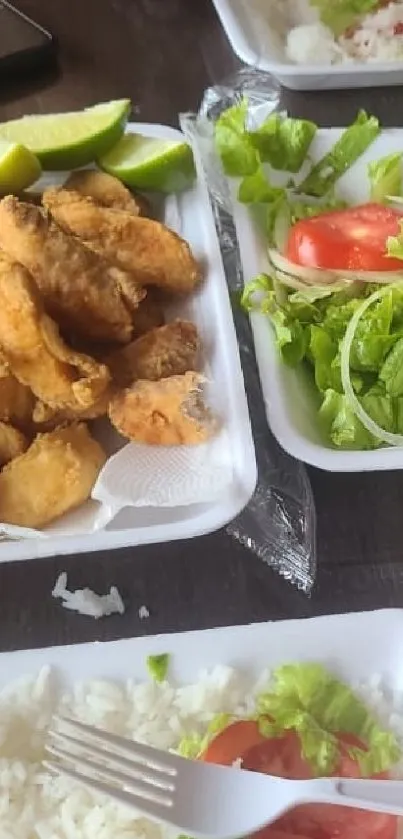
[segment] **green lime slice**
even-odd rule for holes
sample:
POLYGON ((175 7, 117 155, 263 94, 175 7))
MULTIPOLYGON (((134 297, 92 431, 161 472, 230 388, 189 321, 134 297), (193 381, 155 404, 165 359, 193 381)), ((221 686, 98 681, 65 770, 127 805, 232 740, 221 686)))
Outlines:
POLYGON ((35 155, 22 145, 17 143, 12 143, 0 139, 0 194, 5 195, 9 193, 17 193, 31 186, 41 176, 41 166, 39 161, 35 155))
POLYGON ((193 181, 195 177, 195 169, 192 151, 188 144, 180 141, 164 140, 144 136, 136 134, 125 134, 112 149, 98 159, 99 166, 107 172, 115 176, 129 186, 150 191, 177 192, 187 188, 193 181))
POLYGON ((0 137, 11 142, 23 144, 38 157, 44 169, 53 170, 69 169, 86 165, 115 145, 123 133, 130 109, 130 100, 126 99, 100 104, 80 112, 28 116, 0 124, 0 137))

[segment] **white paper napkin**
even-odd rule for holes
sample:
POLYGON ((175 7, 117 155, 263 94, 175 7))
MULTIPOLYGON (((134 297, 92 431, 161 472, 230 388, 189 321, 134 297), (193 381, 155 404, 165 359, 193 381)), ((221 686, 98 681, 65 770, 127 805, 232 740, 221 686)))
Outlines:
POLYGON ((171 508, 203 503, 212 503, 223 496, 233 478, 233 461, 227 432, 223 429, 215 438, 201 445, 165 447, 131 443, 125 446, 107 460, 94 487, 91 498, 87 503, 67 514, 41 531, 0 523, 0 538, 25 539, 81 535, 93 533, 105 527, 125 507, 157 507, 171 508))
POLYGON ((133 443, 127 445, 108 460, 101 472, 92 493, 92 498, 100 502, 101 506, 96 517, 96 529, 103 527, 123 508, 128 506, 141 507, 176 507, 199 503, 210 503, 220 498, 232 481, 233 466, 227 432, 223 431, 210 441, 201 445, 191 446, 156 447, 133 443))

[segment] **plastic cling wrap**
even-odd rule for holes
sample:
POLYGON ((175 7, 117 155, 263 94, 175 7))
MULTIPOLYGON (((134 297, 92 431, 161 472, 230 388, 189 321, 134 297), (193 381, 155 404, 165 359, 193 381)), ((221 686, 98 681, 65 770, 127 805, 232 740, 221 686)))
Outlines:
POLYGON ((255 492, 249 504, 227 527, 227 532, 298 587, 308 593, 314 584, 316 566, 315 543, 316 518, 312 491, 305 467, 282 450, 273 437, 268 427, 261 387, 254 354, 252 335, 248 317, 239 306, 240 293, 244 286, 238 246, 233 219, 229 187, 214 146, 214 126, 216 120, 224 110, 246 96, 249 104, 248 120, 260 119, 279 107, 279 89, 275 81, 268 76, 252 70, 243 70, 233 78, 206 91, 198 113, 181 115, 181 127, 194 149, 196 161, 208 184, 228 284, 233 306, 233 310, 247 392, 258 465, 258 480, 255 492))

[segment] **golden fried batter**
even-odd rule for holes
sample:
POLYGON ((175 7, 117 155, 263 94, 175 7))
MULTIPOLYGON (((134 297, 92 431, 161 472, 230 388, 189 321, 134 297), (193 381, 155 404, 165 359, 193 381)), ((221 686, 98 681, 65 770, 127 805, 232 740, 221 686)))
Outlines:
POLYGON ((0 421, 11 424, 22 430, 26 430, 30 428, 35 400, 34 396, 30 389, 19 382, 11 372, 10 367, 0 346, 0 421))
POLYGON ((0 521, 15 525, 36 528, 41 528, 86 501, 90 496, 93 487, 106 458, 101 446, 91 437, 85 424, 80 423, 45 434, 39 434, 25 453, 10 462, 0 474, 0 521))
POLYGON ((164 311, 161 298, 161 294, 157 288, 149 287, 145 299, 141 301, 134 315, 133 322, 133 338, 139 337, 152 329, 163 325, 165 321, 164 311))
POLYGON ((11 259, 4 253, 0 252, 0 345, 11 372, 20 383, 30 388, 37 398, 56 408, 67 409, 78 417, 83 411, 91 409, 106 395, 110 381, 110 375, 107 367, 88 356, 75 352, 64 343, 55 324, 44 312, 40 296, 32 279, 23 266, 11 259))
POLYGON ((108 356, 105 361, 112 373, 114 381, 121 387, 125 387, 139 379, 155 381, 196 369, 200 347, 200 343, 195 325, 187 321, 178 320, 163 326, 153 329, 141 337, 124 347, 117 350, 108 356))
POLYGON ((121 434, 133 441, 154 445, 171 445, 198 444, 204 442, 212 436, 216 429, 216 422, 211 413, 204 404, 201 393, 203 377, 195 372, 188 372, 182 375, 173 376, 156 382, 139 380, 132 387, 117 393, 111 401, 109 408, 109 416, 112 423, 121 434))
POLYGON ((71 173, 64 185, 63 188, 67 190, 72 190, 85 197, 92 198, 97 205, 113 209, 126 211, 134 215, 147 215, 146 209, 147 203, 142 197, 131 193, 123 183, 113 176, 101 171, 94 169, 81 169, 71 173))
POLYGON ((120 212, 99 206, 75 192, 61 189, 47 189, 43 196, 43 203, 53 216, 58 225, 95 248, 96 252, 133 275, 140 285, 155 285, 173 293, 183 293, 190 292, 200 280, 200 270, 187 242, 161 223, 148 218, 136 217, 126 212, 120 212))
POLYGON ((136 298, 138 304, 145 294, 127 274, 87 248, 79 240, 60 229, 43 210, 33 205, 21 202, 13 196, 8 196, 0 202, 0 245, 6 253, 22 264, 32 275, 44 299, 45 305, 49 312, 62 326, 99 340, 125 342, 129 340, 132 332, 131 313, 136 298), (129 281, 132 294, 129 307, 123 288, 129 281))
POLYGON ((25 452, 28 447, 28 440, 23 433, 18 430, 11 425, 5 423, 0 421, 0 466, 3 466, 7 463, 25 452))

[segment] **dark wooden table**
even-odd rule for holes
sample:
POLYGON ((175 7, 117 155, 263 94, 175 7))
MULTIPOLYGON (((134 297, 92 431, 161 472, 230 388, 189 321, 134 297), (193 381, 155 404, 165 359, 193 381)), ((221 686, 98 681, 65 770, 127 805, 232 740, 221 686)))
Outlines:
MULTIPOLYGON (((318 521, 318 572, 316 588, 310 598, 295 590, 252 554, 222 532, 196 540, 109 552, 0 565, 0 649, 33 647, 280 618, 309 616, 322 613, 403 605, 403 472, 356 475, 332 475, 310 470, 317 507, 318 521), (98 622, 66 611, 49 596, 57 575, 63 568, 69 572, 69 584, 74 588, 87 585, 103 593, 110 584, 118 585, 126 604, 126 614, 98 622), (141 621, 137 611, 143 603, 149 608, 151 618, 141 621)), ((59 71, 45 74, 22 84, 0 83, 0 120, 28 113, 77 109, 96 102, 126 96, 132 98, 138 119, 176 125, 178 112, 196 108, 204 89, 238 67, 209 0, 15 0, 20 9, 50 30, 59 39, 59 71)), ((358 92, 284 94, 284 103, 294 115, 307 115, 323 125, 344 124, 352 120, 358 105, 376 113, 386 125, 403 124, 403 88, 358 92)))

